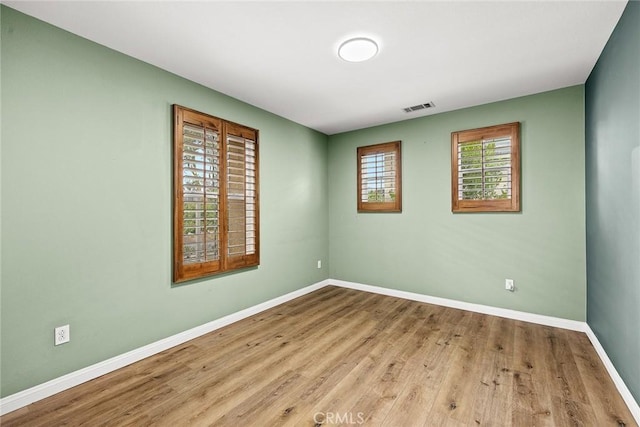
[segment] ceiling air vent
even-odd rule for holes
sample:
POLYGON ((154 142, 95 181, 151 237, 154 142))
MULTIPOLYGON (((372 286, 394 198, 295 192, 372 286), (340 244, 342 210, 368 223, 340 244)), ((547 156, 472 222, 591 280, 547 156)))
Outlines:
POLYGON ((426 103, 417 105, 409 107, 403 108, 404 113, 409 113, 429 108, 435 107, 435 104, 432 102, 428 102, 426 103))

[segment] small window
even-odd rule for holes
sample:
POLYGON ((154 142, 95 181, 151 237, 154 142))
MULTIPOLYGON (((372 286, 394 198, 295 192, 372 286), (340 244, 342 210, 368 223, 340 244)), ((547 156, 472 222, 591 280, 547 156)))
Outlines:
POLYGON ((359 212, 401 212, 401 160, 400 141, 386 143, 361 147, 357 147, 357 208, 359 212))
POLYGON ((258 175, 258 131, 198 112, 174 104, 174 282, 184 281, 259 264, 258 175))
POLYGON ((520 157, 519 122, 451 133, 452 141, 452 212, 509 212, 520 211, 520 157))

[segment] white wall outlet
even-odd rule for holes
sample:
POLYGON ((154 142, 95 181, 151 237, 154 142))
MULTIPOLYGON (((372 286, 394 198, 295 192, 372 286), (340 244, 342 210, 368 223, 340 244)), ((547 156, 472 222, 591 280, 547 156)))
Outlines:
POLYGON ((317 268, 320 269, 322 268, 322 262, 323 261, 319 260, 317 262, 317 268))
POLYGON ((505 279, 505 289, 510 291, 513 292, 515 291, 514 279, 505 279))
POLYGON ((63 325, 65 326, 56 327, 54 331, 54 345, 58 345, 66 343, 70 341, 70 326, 68 325, 63 325))

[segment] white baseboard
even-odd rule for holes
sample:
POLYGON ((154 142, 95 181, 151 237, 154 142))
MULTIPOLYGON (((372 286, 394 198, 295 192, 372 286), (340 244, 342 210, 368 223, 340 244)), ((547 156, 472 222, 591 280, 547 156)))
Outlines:
POLYGON ((328 279, 221 318, 93 365, 0 399, 0 416, 50 396, 118 369, 243 319, 329 285, 337 286, 454 308, 571 330, 585 332, 589 338, 637 423, 640 424, 640 408, 616 370, 591 328, 584 322, 565 319, 459 301, 437 297, 334 279, 328 279))
POLYGON ((338 286, 406 299, 464 310, 518 320, 565 329, 584 332, 587 323, 578 321, 548 316, 501 308, 471 303, 409 292, 345 281, 339 280, 329 280, 329 284, 334 284, 338 286))
POLYGON ((640 425, 640 406, 633 396, 614 366, 592 329, 587 324, 585 332, 590 340, 596 351, 603 363, 609 375, 613 381, 633 416, 637 424, 640 425))
POLYGON ((153 355, 243 319, 266 310, 326 286, 330 281, 325 280, 237 312, 139 348, 54 379, 6 397, 0 400, 0 416, 8 413, 50 396, 96 378, 153 355))

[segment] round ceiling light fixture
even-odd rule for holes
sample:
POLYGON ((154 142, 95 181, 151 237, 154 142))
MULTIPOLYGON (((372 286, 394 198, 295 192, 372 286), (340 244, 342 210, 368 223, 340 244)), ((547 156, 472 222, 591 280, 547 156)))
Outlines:
POLYGON ((362 37, 358 37, 347 40, 340 45, 338 52, 339 57, 348 62, 362 62, 373 58, 378 52, 378 45, 373 39, 362 37))

